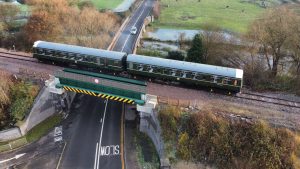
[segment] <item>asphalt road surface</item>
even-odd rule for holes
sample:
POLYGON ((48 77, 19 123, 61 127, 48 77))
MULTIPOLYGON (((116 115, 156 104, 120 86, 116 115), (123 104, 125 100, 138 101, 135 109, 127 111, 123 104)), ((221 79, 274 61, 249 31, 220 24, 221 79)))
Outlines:
POLYGON ((117 51, 129 53, 133 53, 134 46, 140 32, 145 18, 148 16, 152 9, 153 3, 156 1, 152 0, 144 0, 140 6, 133 12, 131 17, 128 23, 124 28, 113 49, 111 50, 116 51, 117 51), (129 32, 134 25, 137 29, 137 33, 134 35, 129 32))
POLYGON ((81 104, 73 104, 70 115, 65 122, 63 129, 67 145, 59 168, 66 169, 121 169, 125 167, 123 155, 123 129, 124 125, 123 118, 124 117, 123 110, 123 103, 117 102, 109 101, 86 95, 78 95, 75 100, 81 104))

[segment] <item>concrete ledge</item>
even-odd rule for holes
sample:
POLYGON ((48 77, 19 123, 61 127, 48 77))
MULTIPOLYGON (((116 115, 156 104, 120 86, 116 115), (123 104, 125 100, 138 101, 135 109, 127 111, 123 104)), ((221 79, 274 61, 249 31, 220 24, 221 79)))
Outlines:
POLYGON ((9 129, 0 131, 0 141, 5 141, 12 140, 18 138, 22 136, 20 129, 17 127, 16 127, 9 129))

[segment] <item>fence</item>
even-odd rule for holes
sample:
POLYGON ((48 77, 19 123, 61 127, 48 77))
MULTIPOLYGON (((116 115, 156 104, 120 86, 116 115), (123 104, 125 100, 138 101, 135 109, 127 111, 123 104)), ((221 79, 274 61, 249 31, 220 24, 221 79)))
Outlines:
POLYGON ((198 100, 191 100, 175 99, 163 96, 158 96, 157 99, 159 104, 166 104, 174 106, 183 107, 198 107, 200 106, 202 102, 198 100))

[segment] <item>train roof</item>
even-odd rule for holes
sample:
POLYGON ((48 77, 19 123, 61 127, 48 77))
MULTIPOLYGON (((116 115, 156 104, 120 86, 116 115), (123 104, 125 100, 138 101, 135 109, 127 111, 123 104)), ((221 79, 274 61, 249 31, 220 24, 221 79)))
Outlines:
POLYGON ((146 56, 141 55, 129 54, 127 57, 127 61, 130 62, 140 63, 143 64, 159 66, 163 67, 167 67, 173 69, 178 69, 187 71, 198 72, 202 72, 202 73, 218 75, 230 77, 239 78, 243 78, 243 71, 244 70, 225 67, 211 65, 195 63, 182 61, 173 60, 146 56))
POLYGON ((67 52, 81 54, 95 56, 108 58, 113 59, 120 60, 127 54, 121 52, 111 51, 99 49, 85 47, 72 45, 63 44, 50 42, 42 41, 36 41, 33 46, 34 47, 38 48, 42 48, 67 52))

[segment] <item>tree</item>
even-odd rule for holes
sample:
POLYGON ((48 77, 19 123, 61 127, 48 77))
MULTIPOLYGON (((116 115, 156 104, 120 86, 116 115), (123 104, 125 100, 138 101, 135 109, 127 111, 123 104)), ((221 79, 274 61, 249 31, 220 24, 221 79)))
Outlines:
POLYGON ((203 45, 202 40, 202 36, 200 34, 196 34, 194 38, 193 37, 192 46, 188 51, 188 52, 187 56, 186 61, 199 63, 203 63, 204 61, 203 55, 204 53, 203 45))
MULTIPOLYGON (((203 57, 204 63, 216 65, 223 65, 223 60, 232 61, 232 59, 235 59, 233 54, 232 47, 231 42, 229 42, 229 39, 226 39, 224 33, 220 28, 215 25, 211 24, 205 24, 204 27, 202 34, 203 42, 203 50, 204 48, 203 57)), ((233 42, 232 42, 233 45, 235 43, 233 42)), ((236 66, 238 65, 233 65, 236 66)))
POLYGON ((16 5, 8 3, 0 3, 0 19, 3 23, 3 25, 2 25, 4 30, 8 30, 12 28, 14 23, 15 18, 20 11, 19 7, 16 5))
POLYGON ((24 32, 28 42, 31 44, 37 40, 43 40, 54 41, 61 35, 62 31, 62 27, 59 21, 58 17, 49 14, 48 12, 44 11, 38 11, 40 12, 35 12, 32 14, 24 28, 24 32))
POLYGON ((168 54, 167 59, 178 60, 183 61, 184 60, 184 56, 182 52, 180 51, 169 51, 168 54))
POLYGON ((184 33, 180 33, 178 38, 179 48, 181 51, 183 49, 184 45, 184 44, 186 41, 186 34, 184 33))
POLYGON ((256 20, 251 26, 248 33, 248 36, 251 40, 256 42, 267 62, 268 67, 271 73, 271 77, 275 77, 278 72, 278 66, 280 62, 284 57, 283 51, 284 47, 287 42, 290 35, 290 25, 293 25, 296 15, 285 7, 280 7, 269 11, 264 14, 263 18, 256 20))
POLYGON ((76 6, 74 7, 70 6, 77 2, 76 0, 53 0, 49 1, 41 0, 29 0, 27 4, 34 5, 32 15, 24 28, 24 32, 30 45, 37 40, 45 40, 84 46, 98 48, 103 48, 107 47, 118 26, 118 18, 115 14, 107 12, 105 13, 100 13, 99 11, 92 7, 85 6, 80 9, 76 6))
POLYGON ((153 14, 155 18, 159 18, 161 10, 160 7, 160 2, 159 1, 155 1, 153 9, 153 14))
POLYGON ((297 16, 293 25, 290 25, 291 37, 290 35, 287 47, 290 53, 291 57, 293 60, 294 71, 293 71, 296 75, 300 77, 300 18, 298 15, 298 18, 297 16))
POLYGON ((70 29, 71 34, 75 37, 75 43, 81 45, 91 47, 99 48, 103 48, 107 47, 111 37, 118 27, 117 18, 114 14, 110 13, 99 13, 96 9, 92 8, 84 8, 81 12, 73 17, 70 29))

